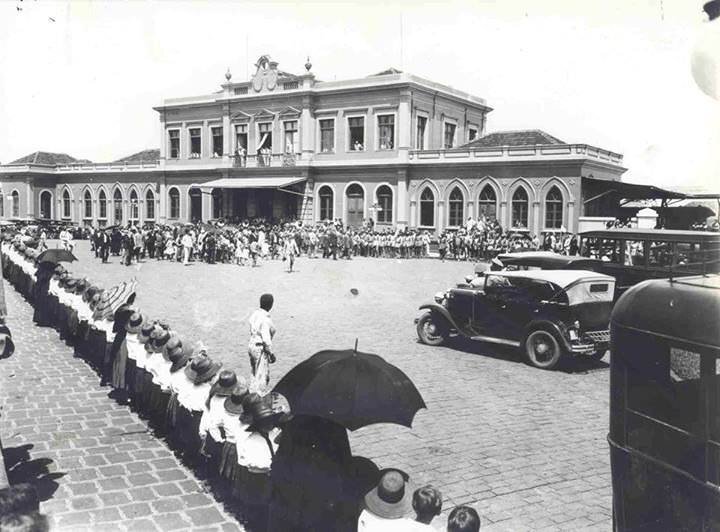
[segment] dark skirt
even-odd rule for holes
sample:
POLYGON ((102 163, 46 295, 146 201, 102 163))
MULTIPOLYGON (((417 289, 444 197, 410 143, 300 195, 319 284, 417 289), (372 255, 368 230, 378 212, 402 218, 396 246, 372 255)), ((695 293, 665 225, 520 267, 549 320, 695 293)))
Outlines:
POLYGON ((236 464, 237 466, 233 483, 233 493, 239 500, 242 504, 257 506, 270 504, 272 488, 270 473, 259 473, 251 472, 246 468, 236 464))
POLYGON ((184 453, 193 456, 198 454, 202 443, 199 433, 199 425, 202 415, 202 411, 191 411, 187 409, 182 405, 178 405, 176 419, 177 424, 175 433, 177 433, 178 439, 184 453))
POLYGON ((224 446, 224 442, 218 442, 209 434, 207 434, 204 443, 203 452, 208 460, 209 470, 217 474, 220 474, 220 464, 221 464, 224 446))
POLYGON ((125 383, 128 394, 132 399, 136 393, 135 384, 136 386, 136 375, 137 365, 135 359, 127 358, 125 370, 125 383))
MULTIPOLYGON (((220 453, 220 458, 218 466, 218 472, 221 477, 231 481, 233 485, 239 474, 240 468, 239 464, 237 462, 237 450, 236 445, 237 444, 225 441, 222 445, 220 453)), ((209 436, 207 440, 213 440, 209 436)))

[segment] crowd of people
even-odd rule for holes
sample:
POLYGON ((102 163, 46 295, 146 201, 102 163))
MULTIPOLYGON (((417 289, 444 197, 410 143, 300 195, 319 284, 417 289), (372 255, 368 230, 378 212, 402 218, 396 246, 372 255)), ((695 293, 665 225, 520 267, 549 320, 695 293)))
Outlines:
MULTIPOLYGON (((135 304, 135 282, 129 282, 105 289, 83 278, 74 277, 61 265, 38 261, 39 250, 25 245, 18 236, 2 241, 3 275, 34 307, 34 319, 39 326, 53 327, 99 373, 101 380, 113 387, 113 396, 145 417, 189 463, 202 468, 226 490, 252 530, 284 531, 427 531, 436 530, 430 523, 442 512, 442 494, 430 485, 415 489, 409 475, 396 468, 381 469, 367 458, 352 455, 346 428, 323 418, 293 414, 286 399, 269 389, 269 367, 276 358, 271 347, 275 329, 270 316, 274 301, 270 294, 261 295, 259 308, 249 317, 249 371, 224 368, 201 343, 194 343, 163 320, 146 317, 135 304)), ((473 508, 461 505, 452 510, 443 529, 453 532, 473 532, 480 529, 480 518, 473 508)))
POLYGON ((474 220, 469 218, 466 224, 458 229, 446 230, 437 237, 428 230, 378 228, 367 222, 360 227, 346 227, 339 220, 307 225, 299 221, 270 223, 262 221, 245 221, 229 225, 224 222, 165 225, 115 227, 111 229, 93 228, 89 236, 95 256, 105 263, 111 255, 121 257, 121 264, 130 265, 144 259, 175 261, 187 264, 193 261, 256 266, 263 260, 289 260, 291 270, 295 257, 338 259, 350 260, 355 257, 406 259, 436 257, 442 260, 490 260, 500 253, 535 250, 546 250, 564 254, 577 254, 579 237, 564 230, 544 232, 540 237, 521 231, 506 231, 494 220, 474 220))

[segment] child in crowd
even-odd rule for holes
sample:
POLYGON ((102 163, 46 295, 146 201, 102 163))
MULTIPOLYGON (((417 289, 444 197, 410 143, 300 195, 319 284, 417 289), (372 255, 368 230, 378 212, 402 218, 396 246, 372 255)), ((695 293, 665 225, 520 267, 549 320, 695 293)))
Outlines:
POLYGON ((412 501, 412 506, 416 514, 416 520, 418 523, 418 530, 425 529, 430 530, 434 530, 431 524, 432 520, 441 513, 442 507, 442 496, 440 491, 429 485, 415 490, 412 501))
POLYGON ((447 532, 479 532, 481 524, 478 513, 473 508, 466 506, 458 506, 451 511, 448 518, 447 532))

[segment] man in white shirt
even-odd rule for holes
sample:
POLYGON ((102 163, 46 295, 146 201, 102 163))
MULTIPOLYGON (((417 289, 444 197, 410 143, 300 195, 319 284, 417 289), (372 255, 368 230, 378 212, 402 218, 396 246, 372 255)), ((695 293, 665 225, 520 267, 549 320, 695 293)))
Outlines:
POLYGON ((187 229, 181 240, 181 244, 183 248, 183 264, 188 266, 189 262, 190 256, 193 246, 194 242, 193 243, 193 238, 187 229))
POLYGON ((275 362, 275 357, 272 351, 272 340, 276 331, 269 314, 274 302, 272 294, 263 294, 260 299, 260 308, 254 311, 249 318, 250 336, 248 347, 252 376, 249 391, 259 393, 265 391, 269 384, 269 364, 275 362))

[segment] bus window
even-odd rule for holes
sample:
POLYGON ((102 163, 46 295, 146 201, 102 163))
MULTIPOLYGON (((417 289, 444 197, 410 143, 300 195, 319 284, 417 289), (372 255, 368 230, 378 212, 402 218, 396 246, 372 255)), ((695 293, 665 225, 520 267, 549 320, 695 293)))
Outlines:
POLYGON ((645 241, 633 241, 627 240, 625 244, 624 265, 629 266, 645 266, 645 241))
POLYGON ((672 249, 672 244, 669 242, 660 242, 656 241, 654 242, 650 242, 648 257, 648 265, 655 267, 667 267, 671 265, 673 256, 672 249))

